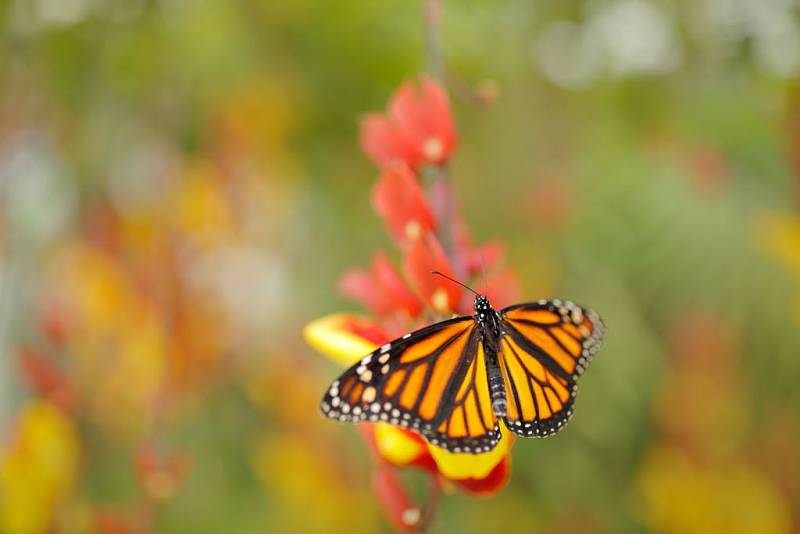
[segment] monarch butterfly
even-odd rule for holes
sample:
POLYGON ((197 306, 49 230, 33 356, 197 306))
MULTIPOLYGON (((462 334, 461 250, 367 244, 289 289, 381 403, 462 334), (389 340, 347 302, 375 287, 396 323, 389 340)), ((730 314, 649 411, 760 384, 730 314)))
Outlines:
POLYGON ((321 410, 327 417, 341 421, 383 421, 416 431, 432 444, 453 452, 483 453, 493 449, 500 439, 499 419, 503 420, 509 430, 523 437, 545 437, 559 431, 571 419, 578 378, 584 371, 601 343, 605 325, 596 313, 567 301, 549 300, 513 305, 496 312, 485 296, 476 293, 474 315, 458 317, 425 327, 384 345, 361 359, 331 384, 321 403, 321 410))

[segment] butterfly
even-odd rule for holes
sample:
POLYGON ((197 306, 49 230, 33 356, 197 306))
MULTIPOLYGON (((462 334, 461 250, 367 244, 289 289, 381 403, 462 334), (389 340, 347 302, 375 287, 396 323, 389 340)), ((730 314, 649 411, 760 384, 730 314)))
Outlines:
POLYGON ((513 305, 496 312, 485 296, 476 293, 473 316, 457 317, 427 326, 384 345, 361 359, 330 385, 320 405, 324 416, 341 421, 382 421, 416 431, 431 444, 456 453, 481 453, 493 450, 500 438, 500 419, 513 433, 526 437, 546 437, 559 431, 571 419, 578 380, 601 344, 606 327, 596 313, 567 301, 549 300, 513 305))

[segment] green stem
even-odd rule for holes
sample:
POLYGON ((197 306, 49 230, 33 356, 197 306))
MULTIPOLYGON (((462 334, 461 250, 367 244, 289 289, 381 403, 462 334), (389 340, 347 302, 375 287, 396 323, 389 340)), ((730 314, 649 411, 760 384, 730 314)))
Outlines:
POLYGON ((441 22, 444 9, 443 0, 423 0, 423 10, 424 28, 426 51, 426 63, 428 74, 437 81, 444 82, 445 71, 442 51, 441 32, 441 22))

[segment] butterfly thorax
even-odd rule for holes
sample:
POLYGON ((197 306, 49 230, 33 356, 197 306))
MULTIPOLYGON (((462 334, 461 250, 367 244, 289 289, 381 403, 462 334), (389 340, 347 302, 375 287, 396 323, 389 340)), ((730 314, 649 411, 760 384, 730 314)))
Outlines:
POLYGON ((474 306, 475 312, 474 319, 478 324, 485 355, 487 376, 492 403, 492 409, 496 417, 505 417, 507 410, 507 403, 505 386, 498 359, 501 335, 501 318, 493 308, 485 296, 477 295, 474 306))
POLYGON ((476 297, 474 307, 475 312, 474 319, 479 325, 483 333, 489 335, 495 341, 499 340, 500 334, 500 319, 498 314, 493 308, 485 296, 480 295, 476 297))

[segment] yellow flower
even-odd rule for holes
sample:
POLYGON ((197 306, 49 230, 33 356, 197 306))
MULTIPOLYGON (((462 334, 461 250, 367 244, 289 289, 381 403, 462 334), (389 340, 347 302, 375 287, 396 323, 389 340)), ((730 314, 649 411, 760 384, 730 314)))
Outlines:
POLYGON ((31 401, 23 409, 13 435, 13 440, 0 451, 0 530, 9 534, 47 532, 52 526, 55 512, 72 490, 77 474, 79 447, 76 430, 71 420, 56 407, 43 401, 31 401))
POLYGON ((800 322, 800 216, 786 213, 774 212, 762 215, 757 222, 757 238, 764 249, 772 256, 777 259, 798 284, 796 306, 796 316, 800 322))
POLYGON ((84 243, 72 242, 62 247, 53 257, 49 267, 44 294, 61 306, 70 324, 69 346, 75 358, 74 367, 77 382, 86 392, 92 403, 91 410, 97 421, 118 436, 146 430, 151 407, 165 378, 167 363, 166 333, 163 320, 157 307, 140 292, 131 276, 116 258, 84 243))
POLYGON ((321 454, 314 442, 291 433, 278 438, 266 435, 256 441, 251 460, 255 472, 272 506, 268 520, 275 531, 315 533, 342 532, 376 532, 378 519, 368 502, 369 496, 360 486, 347 483, 342 477, 341 471, 329 455, 321 454), (308 509, 311 503, 314 510, 308 509), (357 515, 351 512, 358 509, 357 515))
POLYGON ((313 321, 306 326, 303 333, 306 340, 313 348, 343 366, 349 366, 363 356, 376 348, 378 344, 365 338, 363 333, 359 333, 359 329, 365 331, 370 328, 374 328, 368 319, 354 315, 341 313, 327 316, 313 321))
POLYGON ((772 213, 761 216, 760 222, 762 230, 763 241, 769 251, 782 260, 787 267, 794 273, 800 275, 800 216, 792 214, 776 213, 772 213))
POLYGON ((430 452, 443 475, 448 478, 456 480, 471 479, 479 480, 488 477, 493 469, 509 454, 513 439, 503 424, 500 425, 502 437, 496 447, 487 453, 477 454, 453 453, 439 447, 429 446, 430 452))
POLYGON ((234 230, 234 215, 223 190, 218 172, 211 162, 199 158, 188 163, 181 186, 177 190, 172 204, 174 208, 175 224, 181 235, 186 238, 196 247, 201 250, 229 240, 234 230))
POLYGON ((702 465, 694 462, 681 450, 671 447, 658 447, 649 452, 639 476, 637 487, 642 503, 641 512, 648 527, 657 532, 689 534, 696 533, 722 532, 734 534, 764 533, 787 534, 790 530, 790 514, 788 505, 780 493, 767 478, 745 464, 737 463, 715 466, 702 465))

